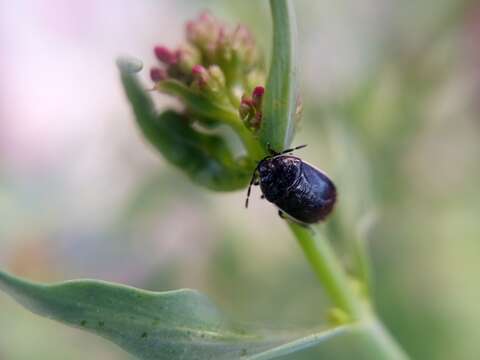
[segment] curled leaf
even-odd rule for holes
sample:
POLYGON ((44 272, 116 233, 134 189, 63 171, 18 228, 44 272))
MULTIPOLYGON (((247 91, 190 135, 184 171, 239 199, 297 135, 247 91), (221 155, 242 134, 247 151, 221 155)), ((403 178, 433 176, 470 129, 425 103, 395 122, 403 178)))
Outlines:
POLYGON ((241 162, 236 160, 224 140, 217 135, 202 133, 193 127, 191 121, 181 114, 168 110, 159 115, 156 112, 152 101, 147 92, 143 89, 135 75, 129 72, 121 71, 122 82, 128 98, 133 108, 136 120, 143 134, 152 145, 163 154, 166 159, 186 173, 192 180, 201 185, 217 191, 225 191, 238 189, 243 187, 247 184, 250 174, 250 169, 241 162))
POLYGON ((134 58, 128 57, 119 57, 116 62, 119 69, 124 73, 128 73, 133 74, 138 72, 142 70, 143 66, 142 62, 139 60, 134 58))

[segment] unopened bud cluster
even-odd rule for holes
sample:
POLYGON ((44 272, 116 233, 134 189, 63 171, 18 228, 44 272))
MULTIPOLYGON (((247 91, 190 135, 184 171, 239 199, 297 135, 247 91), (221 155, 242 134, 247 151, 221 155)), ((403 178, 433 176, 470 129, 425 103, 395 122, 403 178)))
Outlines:
MULTIPOLYGON (((263 62, 255 44, 253 36, 245 26, 239 25, 234 28, 230 28, 220 22, 208 12, 204 12, 195 19, 186 23, 186 30, 185 43, 174 49, 162 45, 154 46, 154 53, 159 64, 150 69, 150 76, 155 85, 155 89, 176 96, 184 103, 188 114, 195 117, 197 110, 193 103, 198 100, 205 101, 216 107, 237 115, 239 123, 243 121, 245 126, 251 130, 255 130, 260 127, 261 119, 261 101, 265 79, 263 62)), ((210 121, 223 122, 222 116, 219 117, 210 121)), ((200 115, 205 118, 205 113, 200 115)))

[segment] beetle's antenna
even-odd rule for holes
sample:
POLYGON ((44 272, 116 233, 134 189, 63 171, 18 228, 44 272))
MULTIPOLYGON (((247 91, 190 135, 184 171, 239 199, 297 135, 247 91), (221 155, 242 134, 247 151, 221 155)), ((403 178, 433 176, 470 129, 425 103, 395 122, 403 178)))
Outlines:
POLYGON ((295 151, 296 150, 298 150, 306 147, 307 145, 308 144, 304 144, 293 148, 287 149, 282 151, 280 154, 283 154, 295 151))

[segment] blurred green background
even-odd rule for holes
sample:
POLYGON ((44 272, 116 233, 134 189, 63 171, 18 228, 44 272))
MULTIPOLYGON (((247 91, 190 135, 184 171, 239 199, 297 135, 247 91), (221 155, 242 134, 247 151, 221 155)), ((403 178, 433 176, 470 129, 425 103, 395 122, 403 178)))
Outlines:
MULTIPOLYGON (((210 193, 190 183, 179 171, 169 166, 140 138, 121 88, 114 60, 121 53, 142 58, 147 66, 155 63, 151 48, 158 43, 174 45, 182 38, 184 22, 206 7, 224 20, 248 24, 268 53, 270 27, 267 2, 225 1, 121 0, 72 2, 57 0, 7 2, 0 0, 0 263, 2 268, 31 279, 53 281, 75 278, 97 278, 160 291, 191 286, 207 294, 233 317, 262 326, 295 329, 313 328, 323 323, 328 303, 294 240, 272 206, 254 196, 249 212, 243 209, 244 193, 210 193)), ((471 0, 368 1, 295 0, 299 30, 299 61, 304 117, 294 144, 310 144, 300 156, 331 174, 339 188, 339 203, 334 217, 326 226, 339 253, 348 254, 350 236, 367 228, 375 278, 375 300, 382 318, 414 359, 479 359, 480 351, 477 328, 480 323, 480 221, 480 119, 480 2, 471 0)), ((0 359, 129 359, 128 355, 102 339, 32 315, 0 293, 0 359)), ((344 342, 329 346, 325 359, 352 359, 353 345, 344 342)), ((158 94, 158 107, 175 103, 158 94)), ((320 354, 305 354, 302 358, 316 359, 320 354)))

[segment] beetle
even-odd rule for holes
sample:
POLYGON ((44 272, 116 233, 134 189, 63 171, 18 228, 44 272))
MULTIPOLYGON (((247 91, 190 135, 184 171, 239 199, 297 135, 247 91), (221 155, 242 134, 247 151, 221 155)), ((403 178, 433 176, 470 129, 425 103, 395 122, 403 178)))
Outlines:
POLYGON ((316 223, 325 219, 333 211, 337 196, 336 188, 333 182, 324 172, 305 162, 298 157, 291 154, 294 150, 302 149, 307 145, 301 145, 278 153, 268 146, 270 154, 259 161, 253 172, 247 193, 245 207, 248 208, 250 194, 253 185, 259 185, 262 192, 262 197, 277 206, 281 217, 287 217, 300 224, 305 225, 316 223))

